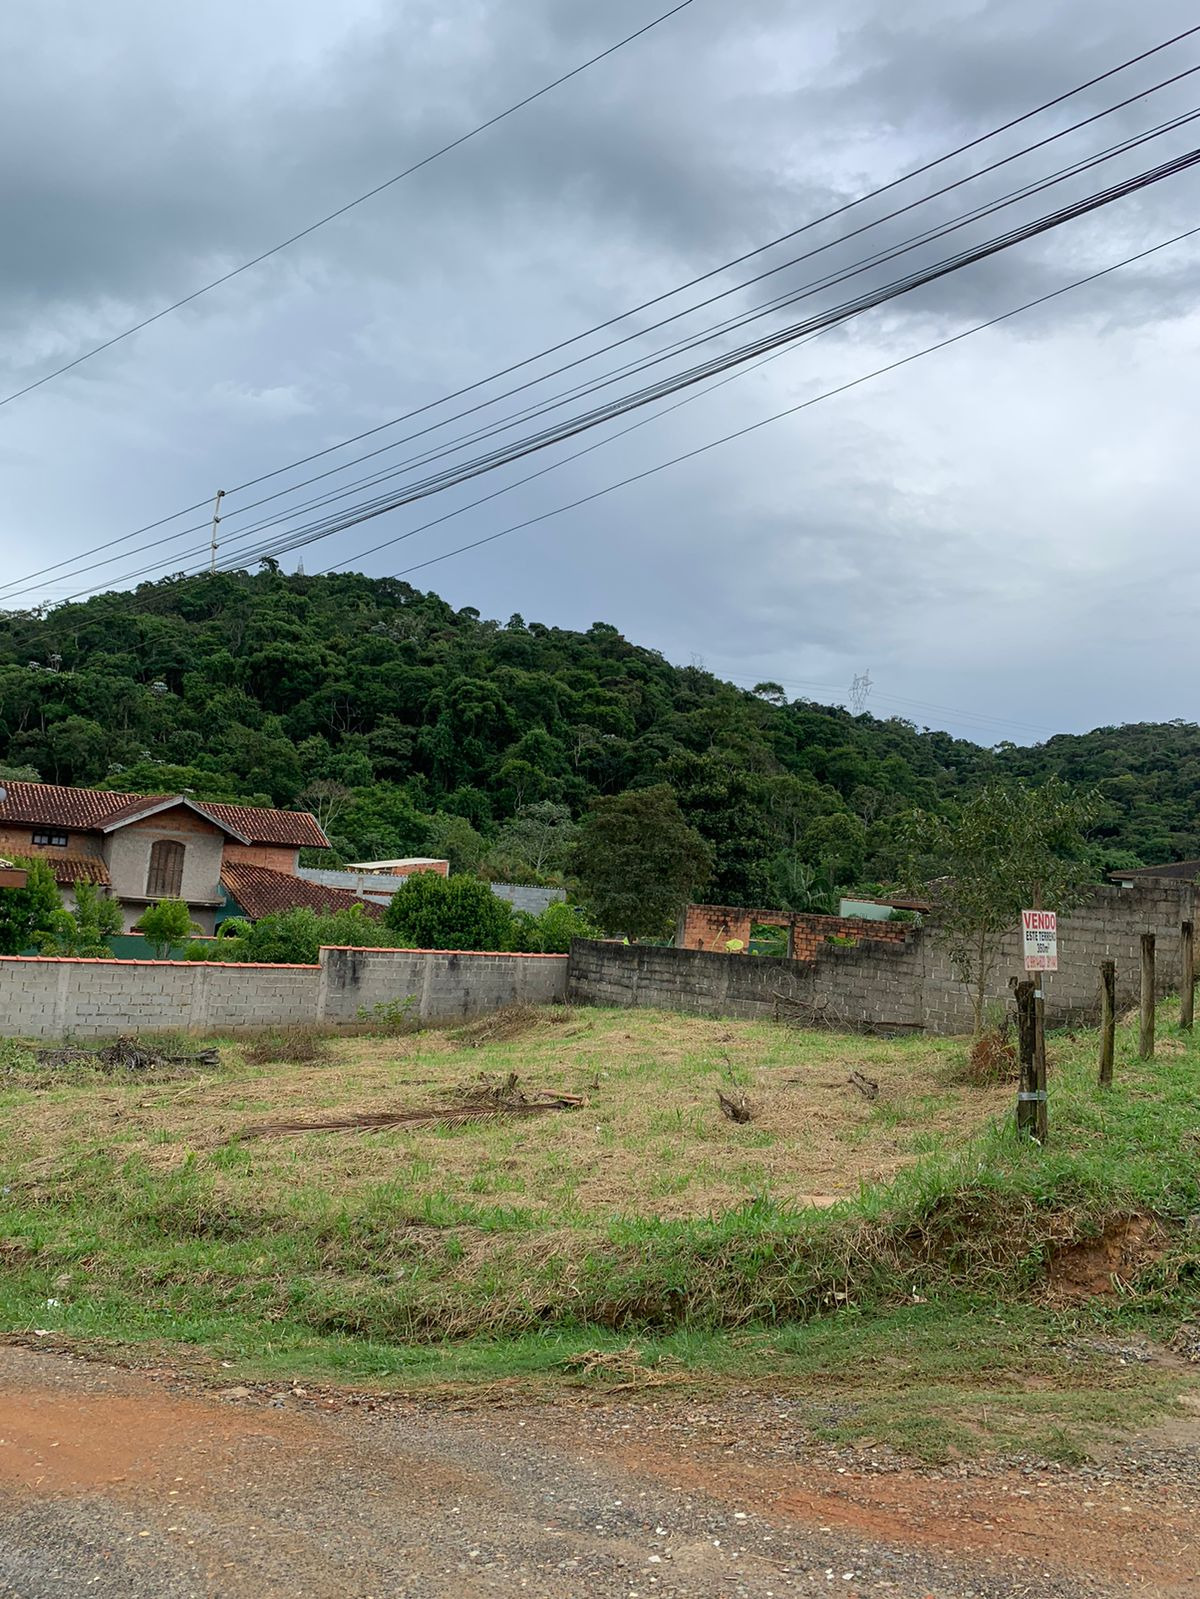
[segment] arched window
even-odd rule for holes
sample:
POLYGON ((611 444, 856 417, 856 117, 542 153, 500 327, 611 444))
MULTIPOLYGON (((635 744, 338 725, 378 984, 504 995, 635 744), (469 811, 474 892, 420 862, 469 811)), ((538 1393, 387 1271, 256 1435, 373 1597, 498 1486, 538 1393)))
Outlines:
POLYGON ((158 840, 153 844, 150 852, 146 891, 147 897, 157 899, 178 897, 181 891, 184 859, 184 845, 174 840, 158 840))

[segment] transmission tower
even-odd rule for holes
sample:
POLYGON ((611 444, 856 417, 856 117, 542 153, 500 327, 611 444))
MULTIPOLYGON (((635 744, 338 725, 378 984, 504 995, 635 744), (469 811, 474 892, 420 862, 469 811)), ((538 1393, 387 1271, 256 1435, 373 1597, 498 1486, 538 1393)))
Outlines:
POLYGON ((850 695, 852 709, 855 715, 863 713, 873 685, 868 670, 854 677, 851 684, 850 695))

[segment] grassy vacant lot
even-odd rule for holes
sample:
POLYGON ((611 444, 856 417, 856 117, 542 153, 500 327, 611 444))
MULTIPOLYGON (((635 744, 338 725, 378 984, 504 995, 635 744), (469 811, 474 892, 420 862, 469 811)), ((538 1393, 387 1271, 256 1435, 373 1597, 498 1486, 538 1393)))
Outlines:
POLYGON ((319 1040, 292 1038, 273 1051, 221 1040, 219 1067, 170 1068, 149 1077, 47 1063, 15 1044, 0 1055, 0 1326, 108 1340, 186 1343, 248 1372, 322 1373, 359 1381, 491 1381, 551 1373, 573 1382, 767 1381, 814 1397, 815 1423, 835 1436, 891 1436, 925 1453, 1021 1440, 1069 1455, 1110 1424, 1135 1422, 1169 1403, 1185 1378, 1184 1364, 1123 1364, 1102 1349, 1136 1329, 1167 1336, 1200 1310, 1200 1047, 1173 1031, 1164 1007, 1157 1060, 1137 1063, 1129 1030, 1120 1031, 1115 1092, 1094 1088, 1094 1035, 1052 1039, 1052 1142, 1045 1152, 1017 1141, 1010 1128, 1012 1088, 964 1086, 962 1042, 867 1039, 651 1013, 552 1010, 450 1032, 319 1040), (404 1110, 452 1111, 467 1094, 516 1074, 522 1086, 580 1096, 584 1105, 531 1118, 246 1138, 251 1126, 404 1110), (741 1125, 721 1115, 717 1094, 748 1098, 753 1120, 741 1125), (880 1084, 872 1103, 846 1081, 854 1069, 880 1084))

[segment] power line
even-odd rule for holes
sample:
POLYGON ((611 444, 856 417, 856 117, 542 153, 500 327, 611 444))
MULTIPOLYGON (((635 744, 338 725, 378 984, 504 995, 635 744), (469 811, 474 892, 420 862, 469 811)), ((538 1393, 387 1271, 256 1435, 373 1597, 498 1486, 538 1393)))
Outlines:
MULTIPOLYGON (((878 187, 780 236, 694 278, 672 289, 651 298, 578 334, 549 347, 535 355, 504 368, 423 406, 347 438, 334 445, 300 458, 283 467, 278 468, 237 485, 228 492, 233 494, 286 473, 336 451, 351 445, 451 401, 464 396, 489 384, 581 342, 592 336, 631 318, 715 277, 722 273, 757 257, 787 241, 809 231, 825 222, 831 221, 850 212, 871 200, 879 197, 918 177, 923 175, 1049 110, 1165 50, 1200 31, 1200 23, 1175 35, 1148 49, 1129 58, 1062 93, 976 137, 878 187)), ((73 566, 78 560, 131 541, 144 534, 190 513, 202 510, 211 502, 211 494, 170 516, 159 519, 115 540, 106 541, 82 554, 54 564, 29 575, 25 578, 10 580, 7 585, 0 585, 0 589, 9 588, 61 569, 66 566, 73 566)), ((1037 148, 1096 119, 1090 116, 1082 122, 1005 159, 1012 160, 1037 148)), ((923 198, 914 204, 923 203, 982 174, 977 172, 971 176, 923 198)), ((171 537, 183 537, 208 525, 204 523, 185 530, 171 537)), ((1132 102, 1127 100, 1096 115, 1105 115, 1132 102)), ((1131 99, 1138 99, 1166 85, 1161 83, 1131 99)), ((279 492, 283 497, 306 484, 298 484, 279 492)), ((254 506, 250 506, 227 514, 233 516, 242 514, 254 506)), ((852 234, 830 242, 834 244, 845 242, 846 238, 856 236, 852 234)), ((982 171, 987 172, 1006 162, 998 162, 982 171)), ((356 463, 347 461, 342 468, 332 469, 336 472, 356 463)), ((381 451, 376 451, 356 459, 363 460, 381 451)), ((737 288, 745 288, 750 284, 741 284, 728 292, 736 292, 737 288)), ((581 359, 591 359, 604 351, 599 351, 581 359)), ((630 337, 636 337, 651 329, 646 329, 630 337)), ((693 305, 685 315, 699 308, 693 305)), ((1165 83, 1175 82, 1177 78, 1168 78, 1165 83)), ((758 282, 760 278, 753 278, 748 283, 758 282)), ((540 381, 554 374, 545 374, 540 381)), ((882 221, 891 219, 886 217, 877 220, 882 221)), ((253 502, 260 505, 266 501, 253 502)), ((712 301, 705 301, 700 304, 708 304, 712 301)), ((783 265, 796 264, 794 261, 783 265)), ((1186 72, 1177 76, 1187 76, 1186 72)), ((661 322, 652 326, 662 326, 661 322)), ((904 210, 913 208, 908 205, 904 210)), ((313 482, 316 478, 305 481, 313 482)), ((673 317, 667 321, 678 319, 673 317)), ((803 256, 799 260, 808 258, 803 256)), ((865 231, 860 229, 855 232, 865 231)))
POLYGON ((694 0, 680 0, 674 7, 602 51, 379 184, 344 204, 271 247, 33 382, 0 399, 0 405, 4 405, 44 385, 249 270, 412 175, 536 101, 643 36, 691 5, 694 0))
POLYGON ((435 556, 390 575, 399 578, 488 544, 604 497, 617 490, 648 478, 757 431, 762 428, 898 369, 1086 285, 1184 240, 1200 234, 1200 226, 1182 232, 1106 267, 888 364, 756 422, 552 510, 435 556))
MULTIPOLYGON (((693 385, 774 348, 793 343, 800 337, 839 323, 983 259, 1187 169, 1200 162, 1200 149, 1195 149, 1060 208, 898 280, 713 359, 528 438, 409 486, 403 491, 349 510, 248 552, 240 552, 237 563, 276 555, 301 543, 313 542, 523 458, 646 404, 693 385)), ((142 574, 136 572, 125 574, 125 581, 142 574)))

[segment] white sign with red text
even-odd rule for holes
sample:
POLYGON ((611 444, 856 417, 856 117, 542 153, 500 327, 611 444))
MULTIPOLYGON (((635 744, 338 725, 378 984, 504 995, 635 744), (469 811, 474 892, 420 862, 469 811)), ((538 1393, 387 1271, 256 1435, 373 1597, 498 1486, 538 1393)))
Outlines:
POLYGON ((1057 922, 1055 911, 1025 910, 1021 912, 1024 954, 1024 967, 1026 971, 1058 971, 1057 922))

